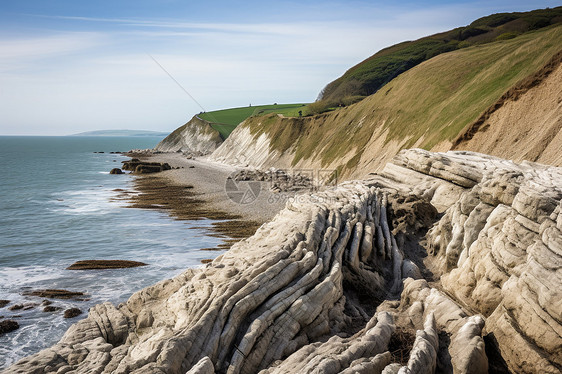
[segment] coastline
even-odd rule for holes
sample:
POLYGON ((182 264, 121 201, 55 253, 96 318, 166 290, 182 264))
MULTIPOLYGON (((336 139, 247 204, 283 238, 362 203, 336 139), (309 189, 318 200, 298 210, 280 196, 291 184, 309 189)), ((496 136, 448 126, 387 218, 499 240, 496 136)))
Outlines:
MULTIPOLYGON (((544 292, 544 285, 556 289, 560 284, 548 262, 555 258, 562 223, 560 169, 528 163, 517 164, 490 156, 466 152, 434 153, 416 149, 402 151, 385 170, 365 180, 349 181, 317 193, 299 196, 248 238, 233 245, 231 249, 201 267, 190 268, 175 277, 144 288, 119 305, 104 303, 91 308, 88 317, 71 326, 58 343, 11 366, 6 373, 27 373, 46 368, 45 372, 179 373, 208 374, 217 372, 286 374, 296 372, 368 372, 505 372, 559 372, 559 335, 548 342, 533 339, 549 333, 551 317, 556 294, 544 292), (502 256, 509 245, 527 245, 529 251, 517 255, 517 266, 502 256), (479 267, 510 277, 502 285, 491 282, 479 267), (539 299, 523 298, 519 295, 543 295, 551 304, 542 310, 539 299), (437 284, 423 277, 427 271, 443 274, 437 284), (459 240, 450 233, 461 224, 467 230, 459 240), (540 282, 530 284, 515 282, 541 275, 540 282), (466 298, 466 291, 480 293, 478 298, 466 298), (458 258, 464 259, 462 266, 449 267, 458 258)), ((173 201, 165 186, 154 191, 151 205, 155 208, 193 205, 173 201)), ((176 185, 178 198, 195 187, 176 185)))
POLYGON ((276 194, 269 190, 269 185, 265 182, 261 183, 259 193, 255 200, 245 204, 231 200, 224 188, 228 177, 240 168, 207 160, 203 158, 195 158, 189 159, 181 154, 173 153, 166 153, 149 155, 129 153, 127 155, 152 162, 168 163, 173 169, 153 174, 138 174, 134 181, 135 190, 139 193, 129 198, 129 207, 147 209, 155 209, 164 211, 173 218, 179 220, 197 220, 205 218, 214 220, 213 228, 217 236, 227 238, 224 243, 216 248, 204 248, 209 250, 218 249, 228 249, 233 243, 250 236, 263 224, 270 221, 275 215, 285 207, 285 199, 294 196, 294 193, 282 194, 276 194))

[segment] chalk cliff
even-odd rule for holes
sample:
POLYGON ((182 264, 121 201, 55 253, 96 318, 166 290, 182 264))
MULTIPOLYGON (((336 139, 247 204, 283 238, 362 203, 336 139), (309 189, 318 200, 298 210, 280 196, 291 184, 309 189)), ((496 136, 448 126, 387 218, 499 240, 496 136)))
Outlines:
POLYGON ((154 149, 155 151, 166 152, 175 152, 179 151, 193 153, 207 154, 213 152, 223 141, 218 131, 212 128, 209 122, 202 120, 198 116, 194 116, 189 122, 177 129, 160 142, 154 149))

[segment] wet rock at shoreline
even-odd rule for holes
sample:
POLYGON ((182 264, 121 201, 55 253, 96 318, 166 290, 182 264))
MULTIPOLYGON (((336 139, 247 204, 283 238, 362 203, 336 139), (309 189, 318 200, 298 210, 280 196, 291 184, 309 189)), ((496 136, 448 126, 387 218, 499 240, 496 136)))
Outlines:
POLYGON ((148 264, 142 262, 123 260, 81 260, 83 261, 78 261, 68 267, 67 266, 67 270, 86 270, 109 269, 113 269, 130 268, 143 266, 147 266, 148 264))
POLYGON ((153 155, 153 154, 157 154, 161 152, 156 152, 151 149, 134 149, 129 151, 123 154, 126 156, 131 157, 149 157, 153 155))
POLYGON ((72 308, 65 310, 63 317, 67 319, 76 317, 77 316, 82 314, 83 313, 80 309, 76 308, 72 308))
POLYGON ((124 174, 124 172, 119 168, 113 168, 110 172, 110 174, 124 174))
POLYGON ((10 300, 0 300, 0 308, 2 308, 9 304, 10 302, 10 300))
POLYGON ((11 332, 19 328, 19 324, 15 321, 13 320, 2 320, 4 321, 0 321, 0 335, 11 332))
POLYGON ((22 304, 15 304, 8 308, 8 309, 12 311, 16 310, 20 310, 24 308, 24 305, 22 304))
POLYGON ((150 162, 142 161, 136 158, 127 161, 123 161, 122 169, 133 172, 137 174, 142 174, 159 172, 172 169, 170 165, 167 163, 150 162))
POLYGON ((82 292, 71 291, 59 289, 46 289, 44 290, 39 290, 31 291, 23 293, 24 296, 33 296, 45 298, 62 299, 71 299, 75 298, 86 295, 82 292))
POLYGON ((50 305, 49 306, 45 306, 43 309, 43 312, 54 312, 58 311, 62 309, 61 307, 58 307, 50 305))

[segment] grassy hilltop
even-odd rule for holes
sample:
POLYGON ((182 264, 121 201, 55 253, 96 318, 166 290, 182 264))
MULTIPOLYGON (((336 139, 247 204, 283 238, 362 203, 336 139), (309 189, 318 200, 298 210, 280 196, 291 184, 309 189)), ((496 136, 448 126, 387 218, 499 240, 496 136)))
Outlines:
POLYGON ((320 94, 320 98, 326 102, 325 108, 341 103, 347 105, 374 93, 397 76, 415 66, 440 54, 476 45, 480 45, 497 41, 511 39, 523 34, 562 22, 562 7, 549 9, 544 9, 521 13, 500 13, 481 18, 465 27, 461 27, 445 32, 422 38, 418 40, 404 42, 382 50, 346 71, 343 76, 328 84, 320 94))
POLYGON ((256 116, 274 113, 286 116, 299 116, 299 111, 306 111, 306 104, 297 103, 299 104, 283 104, 263 105, 233 108, 207 112, 197 115, 202 119, 211 123, 211 127, 218 131, 225 140, 235 128, 243 121, 252 116, 256 116))

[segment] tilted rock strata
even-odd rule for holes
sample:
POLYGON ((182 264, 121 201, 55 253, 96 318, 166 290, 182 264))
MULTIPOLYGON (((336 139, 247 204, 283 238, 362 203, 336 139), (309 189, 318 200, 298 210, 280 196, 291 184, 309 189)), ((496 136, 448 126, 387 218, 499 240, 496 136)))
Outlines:
POLYGON ((58 344, 11 366, 6 373, 48 372, 149 373, 272 373, 313 371, 320 373, 431 373, 435 372, 482 373, 489 367, 484 334, 491 335, 509 368, 516 372, 554 372, 561 367, 560 265, 562 216, 560 202, 561 170, 532 164, 518 165, 489 156, 463 152, 437 154, 419 150, 402 151, 383 172, 365 181, 344 183, 329 191, 305 196, 290 204, 252 237, 237 244, 204 268, 187 270, 183 274, 140 291, 116 308, 107 302, 91 309, 89 316, 71 327, 58 344), (407 360, 401 361, 390 351, 390 343, 399 331, 416 331, 407 360), (442 275, 442 286, 420 278, 429 273, 442 275), (416 241, 426 240, 430 254, 425 256, 416 241))
POLYGON ((515 372, 531 372, 558 373, 562 367, 562 278, 560 271, 562 264, 562 220, 561 209, 562 187, 562 170, 529 163, 518 165, 495 159, 489 159, 480 165, 486 171, 479 185, 464 192, 459 201, 451 207, 429 235, 434 251, 446 257, 447 267, 453 269, 441 279, 444 288, 459 300, 487 317, 486 331, 493 334, 511 370, 515 372), (452 227, 452 237, 443 233, 452 227))
POLYGON ((223 139, 218 131, 211 127, 211 123, 201 119, 196 115, 188 122, 174 131, 155 146, 154 151, 161 152, 183 152, 199 154, 208 154, 212 152, 223 143, 223 139))

